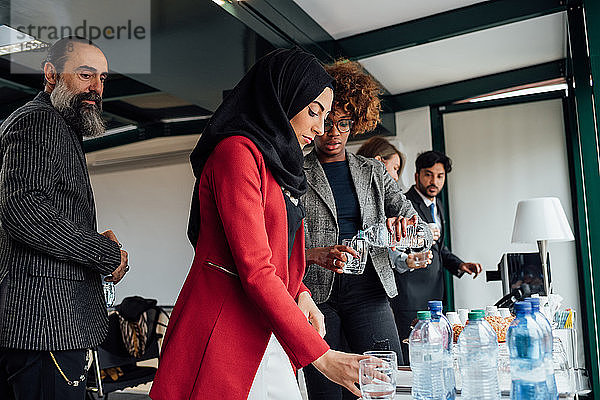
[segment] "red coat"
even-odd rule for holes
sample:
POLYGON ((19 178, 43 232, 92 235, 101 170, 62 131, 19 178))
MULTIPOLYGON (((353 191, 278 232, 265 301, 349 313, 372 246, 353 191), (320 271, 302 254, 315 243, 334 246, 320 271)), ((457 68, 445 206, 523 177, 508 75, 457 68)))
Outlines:
POLYGON ((274 333, 296 368, 307 365, 325 353, 329 348, 299 309, 295 300, 300 292, 307 290, 302 281, 305 269, 303 226, 298 230, 289 263, 287 241, 287 216, 282 190, 268 170, 261 153, 249 139, 235 135, 220 142, 206 163, 200 181, 199 191, 200 209, 200 231, 194 260, 172 314, 164 343, 159 367, 150 395, 155 400, 210 399, 246 399, 271 333, 274 333), (223 268, 238 275, 225 272, 223 268))

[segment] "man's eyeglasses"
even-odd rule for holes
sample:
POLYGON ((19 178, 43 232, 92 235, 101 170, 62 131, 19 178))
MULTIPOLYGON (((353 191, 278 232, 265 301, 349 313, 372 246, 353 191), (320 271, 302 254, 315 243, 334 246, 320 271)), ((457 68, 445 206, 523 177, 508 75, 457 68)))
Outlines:
POLYGON ((324 128, 325 132, 329 132, 333 127, 335 125, 339 133, 346 133, 350 131, 353 125, 353 120, 351 119, 341 119, 339 120, 334 124, 331 119, 326 119, 324 123, 324 128))

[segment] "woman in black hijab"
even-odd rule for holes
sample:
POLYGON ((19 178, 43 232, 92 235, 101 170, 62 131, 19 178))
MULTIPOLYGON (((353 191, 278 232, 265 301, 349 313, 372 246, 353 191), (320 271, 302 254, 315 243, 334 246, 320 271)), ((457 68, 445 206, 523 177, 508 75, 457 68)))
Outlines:
POLYGON ((329 378, 360 395, 354 384, 358 379, 358 361, 365 357, 332 351, 322 338, 324 332, 323 318, 302 281, 305 266, 303 208, 298 199, 306 191, 302 147, 323 133, 323 123, 331 108, 333 94, 331 78, 313 56, 297 49, 274 51, 257 62, 217 109, 192 154, 191 161, 196 178, 188 234, 196 250, 193 264, 174 308, 165 339, 161 360, 151 393, 152 399, 301 399, 291 367, 299 368, 311 363, 329 378))

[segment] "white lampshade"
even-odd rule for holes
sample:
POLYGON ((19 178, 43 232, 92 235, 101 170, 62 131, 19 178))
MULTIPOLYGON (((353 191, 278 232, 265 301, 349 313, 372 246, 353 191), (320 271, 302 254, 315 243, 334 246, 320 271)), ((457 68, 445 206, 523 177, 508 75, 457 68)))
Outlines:
POLYGON ((536 198, 519 201, 516 212, 512 237, 512 243, 535 243, 539 240, 556 241, 573 241, 574 237, 559 199, 554 197, 546 197, 544 198, 536 198))

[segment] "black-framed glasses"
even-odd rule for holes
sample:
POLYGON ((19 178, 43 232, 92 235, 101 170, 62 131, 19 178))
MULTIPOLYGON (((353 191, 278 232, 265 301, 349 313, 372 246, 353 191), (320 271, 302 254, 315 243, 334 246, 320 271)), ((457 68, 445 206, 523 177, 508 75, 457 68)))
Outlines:
POLYGON ((333 123, 331 119, 326 119, 324 123, 324 128, 325 132, 329 132, 333 127, 335 125, 339 133, 346 133, 350 131, 353 125, 354 121, 351 119, 341 119, 334 123, 333 123))

